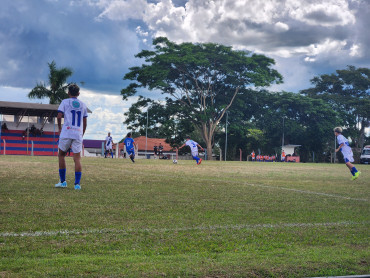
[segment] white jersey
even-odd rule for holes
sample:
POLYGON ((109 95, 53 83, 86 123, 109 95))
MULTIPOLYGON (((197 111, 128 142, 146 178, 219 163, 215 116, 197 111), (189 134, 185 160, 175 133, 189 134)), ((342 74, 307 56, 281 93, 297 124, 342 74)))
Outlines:
POLYGON ((197 148, 198 143, 192 140, 187 140, 189 141, 186 141, 185 145, 189 146, 191 148, 191 152, 193 156, 197 156, 198 152, 198 146, 197 148))
POLYGON ((65 138, 81 140, 82 142, 83 132, 83 118, 88 117, 86 105, 81 101, 74 97, 72 98, 64 99, 59 106, 58 111, 64 114, 64 122, 60 136, 60 138, 65 138))
POLYGON ((340 135, 337 136, 337 140, 339 145, 343 144, 343 148, 342 146, 341 151, 345 159, 347 159, 351 162, 353 162, 353 153, 348 141, 344 136, 340 134, 340 135))
POLYGON ((113 140, 111 136, 107 136, 105 140, 106 140, 106 149, 112 149, 112 144, 113 140))

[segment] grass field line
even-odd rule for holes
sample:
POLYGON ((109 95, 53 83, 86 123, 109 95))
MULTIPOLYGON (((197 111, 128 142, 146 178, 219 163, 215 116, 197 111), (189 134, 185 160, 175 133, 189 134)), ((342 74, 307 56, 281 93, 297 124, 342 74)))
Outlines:
POLYGON ((46 231, 24 232, 4 232, 0 233, 0 237, 4 238, 7 237, 34 237, 53 236, 74 235, 97 234, 124 234, 147 233, 161 233, 172 232, 195 231, 231 230, 238 230, 245 229, 249 230, 266 229, 295 228, 322 227, 345 226, 349 226, 366 225, 370 224, 370 221, 357 222, 349 221, 343 221, 341 222, 310 223, 289 223, 267 224, 247 224, 225 225, 194 226, 194 227, 165 228, 141 228, 135 229, 131 228, 115 229, 111 228, 93 229, 76 229, 68 230, 46 231))
MULTIPOLYGON (((356 201, 369 202, 369 200, 368 199, 356 198, 345 196, 320 192, 310 191, 291 188, 282 187, 278 186, 273 186, 262 184, 254 184, 246 182, 240 181, 227 180, 217 179, 204 179, 196 177, 192 177, 192 180, 201 180, 201 181, 205 180, 215 182, 219 182, 217 183, 224 182, 238 184, 244 184, 249 186, 258 187, 264 188, 290 191, 300 193, 309 194, 328 197, 335 198, 350 200, 356 201)), ((154 174, 150 174, 148 175, 154 176, 165 177, 169 177, 169 175, 154 174)), ((177 177, 172 177, 175 178, 177 177)))

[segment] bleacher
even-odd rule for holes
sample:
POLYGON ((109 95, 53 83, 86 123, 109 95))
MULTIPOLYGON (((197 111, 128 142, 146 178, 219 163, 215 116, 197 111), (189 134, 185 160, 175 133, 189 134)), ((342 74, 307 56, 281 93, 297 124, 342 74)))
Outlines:
POLYGON ((29 155, 52 156, 58 154, 58 148, 57 141, 59 136, 53 132, 45 132, 41 135, 35 136, 30 134, 27 142, 27 136, 24 136, 24 130, 3 130, 1 133, 1 142, 0 155, 4 154, 4 139, 5 141, 5 155, 29 155), (32 142, 33 144, 33 154, 32 151, 32 142))

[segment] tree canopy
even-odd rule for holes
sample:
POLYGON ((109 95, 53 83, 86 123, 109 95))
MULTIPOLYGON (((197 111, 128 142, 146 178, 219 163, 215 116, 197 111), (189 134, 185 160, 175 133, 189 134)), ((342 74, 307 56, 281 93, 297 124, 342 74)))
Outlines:
POLYGON ((272 68, 274 60, 263 55, 259 55, 244 51, 233 50, 231 47, 212 43, 197 44, 189 43, 176 44, 163 37, 159 37, 153 41, 154 51, 142 50, 136 57, 145 59, 146 63, 140 66, 130 68, 130 72, 125 75, 124 79, 135 81, 120 92, 124 100, 136 94, 138 88, 142 87, 158 91, 166 96, 167 105, 173 105, 177 108, 181 107, 180 112, 194 127, 199 130, 208 150, 208 155, 211 159, 214 141, 215 131, 219 123, 240 93, 242 89, 267 86, 274 82, 278 83, 282 82, 282 76, 272 68))
POLYGON ((311 97, 311 98, 322 99, 331 105, 332 108, 339 113, 340 120, 340 124, 346 128, 349 134, 354 141, 356 147, 361 148, 363 147, 365 139, 365 128, 370 126, 370 68, 357 68, 353 66, 348 66, 347 69, 339 70, 332 74, 322 74, 324 75, 314 77, 311 81, 314 87, 301 91, 301 94, 311 97))
POLYGON ((55 61, 50 62, 52 63, 48 63, 49 71, 48 82, 51 88, 47 88, 46 84, 41 82, 36 85, 28 95, 29 98, 34 99, 38 99, 49 98, 49 104, 58 104, 64 99, 68 98, 68 95, 66 91, 68 86, 66 83, 67 80, 74 72, 69 68, 66 67, 57 69, 55 61))

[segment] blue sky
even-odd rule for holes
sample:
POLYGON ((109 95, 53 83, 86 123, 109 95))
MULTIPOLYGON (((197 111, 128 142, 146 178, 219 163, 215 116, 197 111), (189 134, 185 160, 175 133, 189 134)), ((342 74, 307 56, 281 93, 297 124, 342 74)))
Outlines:
MULTIPOLYGON (((110 131, 117 142, 127 131, 123 125, 124 113, 136 99, 132 98, 127 102, 123 102, 119 93, 127 84, 122 78, 129 68, 141 63, 133 56, 143 49, 150 49, 152 38, 156 36, 167 36, 171 41, 214 42, 232 46, 236 49, 248 50, 264 54, 275 59, 277 70, 284 76, 284 84, 273 86, 269 89, 297 92, 310 86, 310 79, 319 74, 332 73, 349 65, 360 67, 370 67, 370 36, 368 30, 370 23, 370 0, 273 0, 269 1, 259 0, 100 0, 3 0, 0 12, 0 100, 28 102, 27 94, 38 82, 47 81, 48 71, 47 64, 54 60, 58 67, 70 67, 75 74, 67 81, 84 82, 81 91, 81 99, 85 101, 93 112, 89 119, 89 126, 85 137, 91 139, 102 139, 110 131)), ((160 97, 157 92, 147 93, 153 98, 160 97)), ((31 101, 47 103, 47 100, 36 100, 31 101)))

